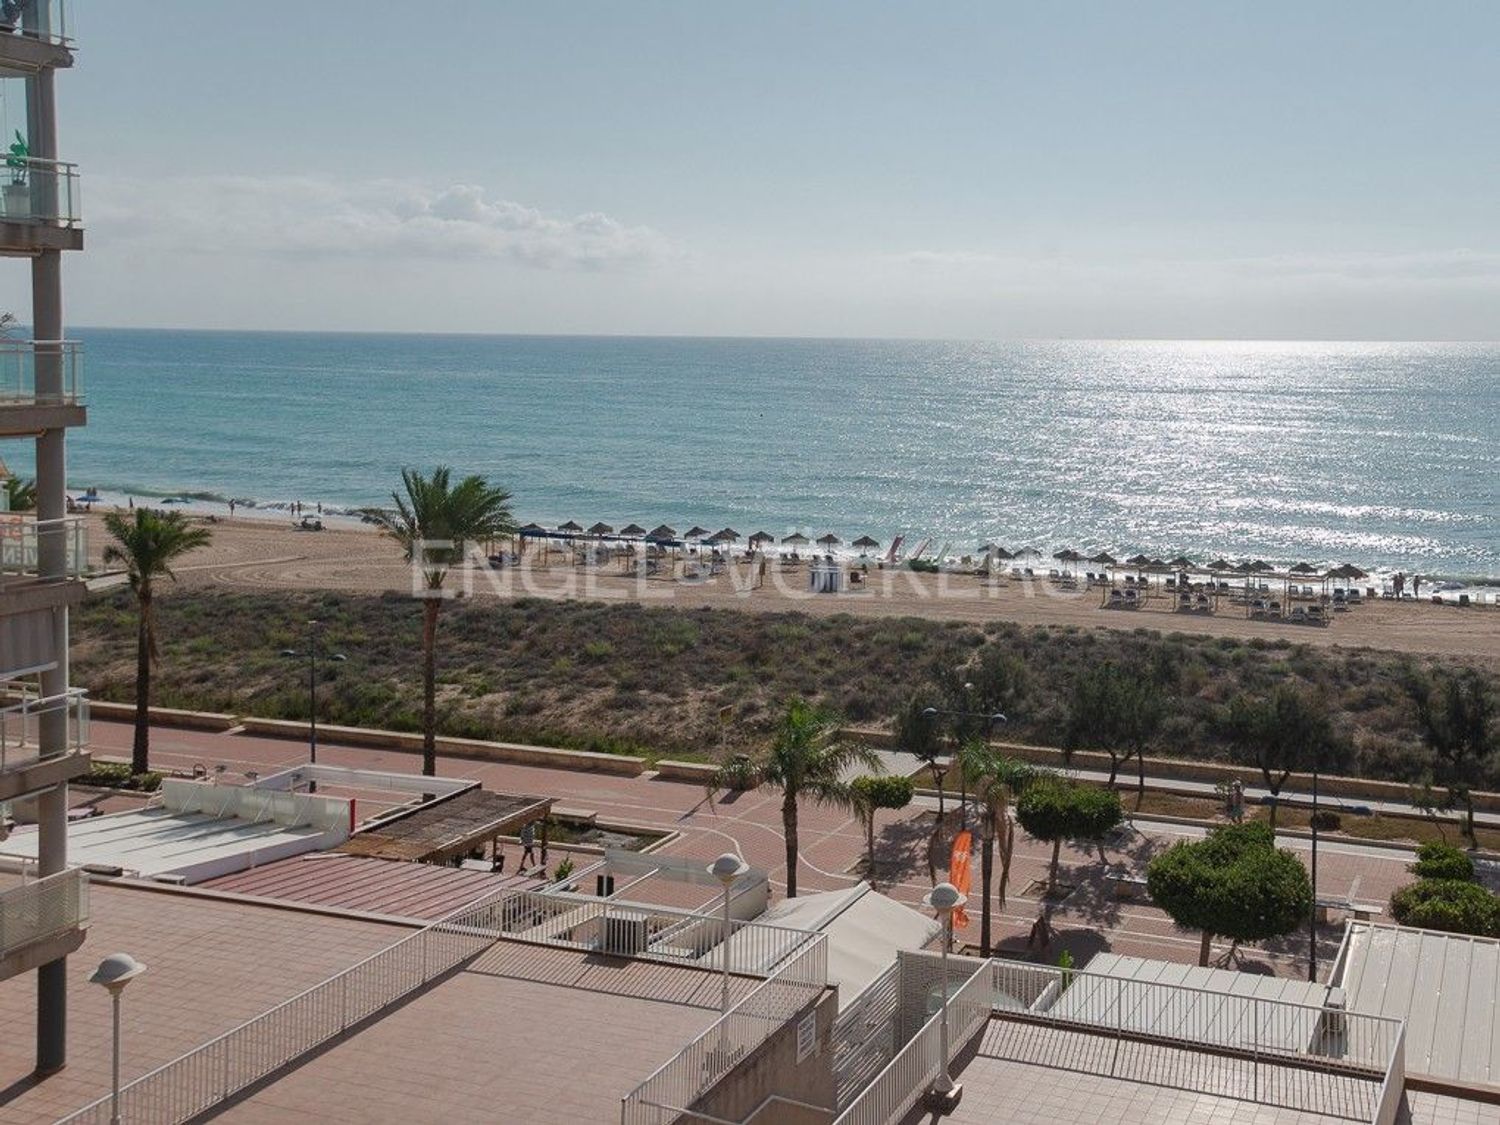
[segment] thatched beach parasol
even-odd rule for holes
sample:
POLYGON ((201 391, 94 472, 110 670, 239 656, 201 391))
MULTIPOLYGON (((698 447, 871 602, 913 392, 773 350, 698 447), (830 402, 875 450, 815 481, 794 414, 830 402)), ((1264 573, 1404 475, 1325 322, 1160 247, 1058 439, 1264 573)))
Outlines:
POLYGON ((642 537, 646 535, 646 530, 638 524, 632 523, 621 529, 619 534, 624 537, 642 537))
POLYGON ((818 539, 817 542, 820 546, 827 548, 841 544, 842 540, 836 535, 832 533, 828 533, 818 539))
POLYGON ((763 544, 774 543, 775 537, 769 533, 764 531, 758 531, 749 537, 748 542, 752 547, 758 547, 763 544))
POLYGON ((570 520, 558 526, 557 530, 564 533, 575 534, 583 532, 584 528, 580 524, 575 521, 570 520))
POLYGON ((695 525, 684 534, 683 538, 690 540, 700 540, 709 534, 708 529, 695 525))
POLYGON ((781 545, 802 546, 808 544, 810 541, 807 536, 797 533, 792 534, 781 538, 781 545))
POLYGON ((614 530, 612 526, 602 522, 598 522, 587 529, 587 534, 594 536, 600 536, 613 534, 614 530))
POLYGON ((869 550, 878 549, 880 545, 878 541, 868 535, 864 535, 852 542, 851 546, 863 550, 869 550))
POLYGON ((677 538, 675 530, 667 524, 663 524, 646 534, 646 538, 653 540, 673 540, 677 538))

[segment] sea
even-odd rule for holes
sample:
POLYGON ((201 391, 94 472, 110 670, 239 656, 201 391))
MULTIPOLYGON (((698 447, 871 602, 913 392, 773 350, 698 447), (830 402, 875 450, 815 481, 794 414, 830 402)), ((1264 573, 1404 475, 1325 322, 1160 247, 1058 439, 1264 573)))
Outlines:
POLYGON ((702 527, 878 539, 958 557, 988 542, 1050 554, 1060 549, 1327 565, 1352 561, 1371 571, 1500 580, 1500 344, 1110 341, 975 342, 835 339, 619 338, 80 329, 90 424, 69 438, 69 486, 111 497, 213 508, 234 497, 246 513, 282 517, 294 501, 332 515, 386 502, 402 467, 445 464, 506 486, 522 522, 702 527))

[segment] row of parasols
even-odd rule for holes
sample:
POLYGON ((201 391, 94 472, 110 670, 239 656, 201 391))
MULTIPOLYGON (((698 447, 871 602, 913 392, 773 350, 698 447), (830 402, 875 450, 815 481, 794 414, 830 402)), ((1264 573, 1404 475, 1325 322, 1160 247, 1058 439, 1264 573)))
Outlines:
MULTIPOLYGON (((1271 575, 1280 573, 1277 567, 1262 560, 1244 561, 1234 564, 1222 558, 1201 565, 1183 555, 1170 560, 1140 554, 1120 561, 1105 551, 1088 557, 1079 552, 1065 548, 1053 554, 1053 559, 1065 564, 1090 563, 1107 567, 1128 567, 1139 571, 1212 573, 1216 574, 1271 575)), ((1324 571, 1306 561, 1289 566, 1284 574, 1291 577, 1354 581, 1368 577, 1367 572, 1350 562, 1324 571)), ((1007 560, 1040 553, 1029 548, 1013 553, 993 544, 985 544, 979 551, 994 559, 1007 560)))
MULTIPOLYGON (((663 524, 650 531, 634 523, 618 529, 601 522, 586 528, 574 521, 569 521, 551 530, 534 523, 521 527, 518 533, 522 538, 555 538, 574 539, 582 537, 639 540, 664 546, 674 546, 690 542, 711 546, 730 545, 745 540, 754 549, 777 543, 777 537, 761 530, 746 537, 728 526, 716 532, 695 526, 680 534, 671 526, 663 524)), ((779 539, 781 545, 794 547, 805 546, 814 541, 805 535, 794 533, 779 539)), ((878 549, 880 542, 868 536, 862 536, 851 543, 852 547, 864 550, 878 549)), ((830 548, 842 545, 843 541, 839 536, 829 533, 815 540, 819 546, 830 548)))

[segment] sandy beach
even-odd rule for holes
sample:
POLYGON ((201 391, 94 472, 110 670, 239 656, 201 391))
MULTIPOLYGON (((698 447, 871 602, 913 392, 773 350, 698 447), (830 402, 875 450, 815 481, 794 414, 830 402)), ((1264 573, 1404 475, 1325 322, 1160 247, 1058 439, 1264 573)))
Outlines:
MULTIPOLYGON (((545 566, 529 552, 525 565, 495 571, 481 564, 449 576, 449 587, 466 589, 475 597, 534 597, 627 600, 689 608, 710 607, 765 612, 845 613, 980 622, 999 619, 1029 625, 1174 631, 1251 639, 1283 638, 1312 645, 1359 647, 1500 661, 1500 611, 1490 607, 1452 607, 1413 602, 1373 601, 1336 615, 1328 627, 1248 619, 1243 608, 1224 601, 1213 615, 1173 612, 1164 598, 1135 610, 1103 609, 1100 591, 1063 591, 1044 581, 982 581, 966 574, 918 574, 903 570, 873 571, 866 586, 837 594, 808 594, 806 569, 781 570, 772 565, 763 580, 743 562, 711 580, 689 581, 664 576, 642 579, 622 573, 618 564, 576 567, 555 551, 545 566)), ((215 522, 213 543, 176 567, 182 587, 264 591, 317 589, 364 594, 411 591, 411 577, 394 544, 367 527, 352 525, 305 533, 277 521, 245 518, 215 522)), ((90 517, 91 552, 98 558, 106 538, 98 513, 90 517)))

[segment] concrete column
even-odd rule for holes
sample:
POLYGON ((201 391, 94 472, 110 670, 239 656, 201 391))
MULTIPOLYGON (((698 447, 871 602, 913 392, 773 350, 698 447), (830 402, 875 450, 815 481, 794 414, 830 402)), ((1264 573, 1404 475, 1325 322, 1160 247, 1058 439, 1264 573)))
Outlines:
MULTIPOLYGON (((38 969, 37 1070, 41 1075, 55 1072, 66 1064, 66 958, 45 964, 38 969)), ((65 429, 44 431, 36 440, 37 520, 61 520, 66 514, 66 480, 65 429)), ((61 252, 47 251, 32 261, 32 322, 35 340, 56 341, 63 338, 61 252)), ((65 783, 42 795, 37 802, 39 829, 39 872, 44 875, 62 871, 67 865, 67 787, 65 783)), ((53 72, 49 69, 28 80, 28 144, 33 155, 43 158, 57 157, 53 72)), ((55 667, 40 675, 42 696, 60 696, 68 688, 68 610, 62 606, 53 611, 55 667)), ((39 536, 39 572, 45 576, 64 576, 67 571, 70 538, 65 527, 56 523, 39 536)), ((62 357, 50 348, 34 356, 37 392, 46 396, 62 394, 62 357)), ((39 725, 39 749, 43 755, 67 751, 67 711, 46 714, 39 725)), ((33 206, 47 206, 38 192, 56 192, 56 181, 49 175, 39 176, 32 171, 33 206)))

